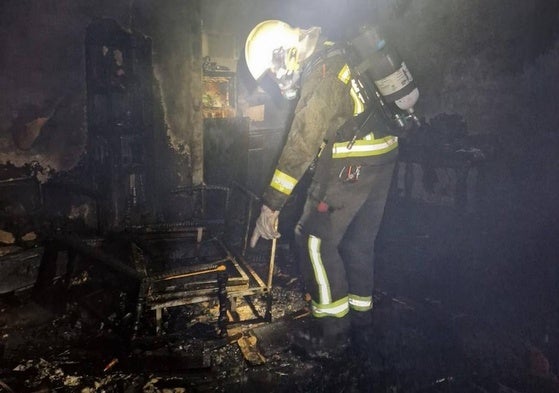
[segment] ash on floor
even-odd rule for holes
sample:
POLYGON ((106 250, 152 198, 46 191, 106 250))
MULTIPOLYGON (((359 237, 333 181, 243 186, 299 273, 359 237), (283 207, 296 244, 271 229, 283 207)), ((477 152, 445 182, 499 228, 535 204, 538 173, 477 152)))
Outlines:
MULTIPOLYGON (((250 302, 241 299, 236 310, 246 322, 229 325, 227 337, 220 337, 216 328, 218 304, 213 301, 168 309, 163 314, 163 335, 155 336, 148 322, 136 337, 131 338, 126 315, 117 309, 122 293, 117 290, 88 293, 87 303, 64 293, 56 282, 44 299, 33 299, 27 289, 4 292, 0 297, 2 341, 1 345, 0 392, 332 392, 503 392, 538 393, 559 391, 550 352, 554 347, 554 335, 550 334, 547 348, 538 348, 526 337, 482 315, 449 306, 451 299, 440 300, 432 296, 398 296, 388 291, 375 293, 374 323, 368 333, 369 340, 358 349, 352 348, 336 357, 311 360, 293 349, 285 338, 292 315, 304 315, 307 305, 296 265, 286 244, 278 248, 273 290, 272 322, 250 318, 265 315, 268 298, 264 295, 253 296, 250 302), (249 358, 239 340, 250 341, 251 337, 257 337, 254 347, 258 361, 249 358)), ((252 265, 263 276, 267 275, 268 261, 264 252, 255 255, 252 265)), ((388 241, 382 254, 398 255, 388 241)), ((11 270, 14 279, 30 270, 11 270)), ((85 284, 89 277, 81 275, 75 285, 85 284)), ((407 248, 413 254, 421 245, 407 248)))

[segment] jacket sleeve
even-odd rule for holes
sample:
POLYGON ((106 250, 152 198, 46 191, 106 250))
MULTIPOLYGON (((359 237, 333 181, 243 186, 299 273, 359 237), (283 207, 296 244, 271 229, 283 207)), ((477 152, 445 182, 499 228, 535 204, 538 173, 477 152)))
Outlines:
POLYGON ((269 185, 264 192, 263 199, 265 204, 273 210, 280 210, 318 152, 320 146, 327 135, 332 135, 345 120, 352 116, 352 103, 349 93, 349 87, 338 79, 338 72, 342 69, 344 62, 340 55, 327 59, 316 65, 310 73, 303 81, 300 98, 295 109, 293 119, 286 142, 279 159, 273 176, 269 185))

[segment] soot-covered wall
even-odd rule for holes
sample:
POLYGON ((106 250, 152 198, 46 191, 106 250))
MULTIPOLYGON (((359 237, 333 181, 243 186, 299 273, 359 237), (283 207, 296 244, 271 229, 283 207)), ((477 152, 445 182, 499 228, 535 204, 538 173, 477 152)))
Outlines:
POLYGON ((186 158, 187 166, 179 169, 184 184, 201 181, 201 127, 202 117, 200 109, 201 63, 200 49, 201 21, 199 2, 166 1, 162 3, 147 1, 18 1, 7 0, 0 3, 0 130, 0 163, 20 166, 35 162, 45 169, 42 176, 48 177, 47 171, 64 171, 76 166, 86 149, 85 66, 84 38, 87 26, 97 18, 112 18, 125 29, 137 31, 152 38, 156 96, 160 99, 155 103, 163 109, 163 137, 167 137, 171 147, 186 158), (38 123, 36 128, 29 127, 30 123, 42 118, 49 119, 45 124, 38 123))
POLYGON ((263 19, 278 18, 303 27, 319 25, 334 38, 342 37, 353 27, 361 23, 377 23, 392 43, 398 48, 415 77, 421 92, 418 108, 427 119, 442 113, 458 114, 467 121, 469 134, 500 134, 507 155, 523 160, 525 139, 555 133, 559 120, 553 98, 559 89, 559 76, 556 71, 559 49, 557 38, 558 3, 541 0, 527 2, 520 0, 473 1, 399 0, 364 0, 260 2, 255 0, 163 1, 9 0, 2 0, 0 6, 0 164, 9 162, 19 166, 33 162, 55 170, 66 170, 73 167, 84 153, 86 137, 84 98, 84 36, 87 25, 97 17, 112 17, 125 28, 134 29, 152 37, 156 79, 170 145, 186 157, 187 167, 178 169, 188 182, 192 178, 196 184, 202 180, 202 117, 200 112, 201 70, 200 33, 206 30, 226 32, 237 37, 239 52, 250 28, 263 19), (51 114, 52 118, 43 128, 40 138, 29 148, 19 132, 31 121, 51 114))

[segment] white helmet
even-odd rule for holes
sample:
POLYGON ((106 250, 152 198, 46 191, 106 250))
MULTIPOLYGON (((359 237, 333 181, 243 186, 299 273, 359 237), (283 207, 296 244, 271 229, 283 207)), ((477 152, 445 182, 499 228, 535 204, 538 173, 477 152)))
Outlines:
POLYGON ((283 93, 293 90, 298 77, 300 63, 313 53, 321 30, 319 27, 312 27, 306 30, 295 28, 284 22, 277 20, 268 20, 260 23, 252 29, 247 38, 245 46, 245 56, 248 68, 253 77, 258 81, 269 69, 283 93))

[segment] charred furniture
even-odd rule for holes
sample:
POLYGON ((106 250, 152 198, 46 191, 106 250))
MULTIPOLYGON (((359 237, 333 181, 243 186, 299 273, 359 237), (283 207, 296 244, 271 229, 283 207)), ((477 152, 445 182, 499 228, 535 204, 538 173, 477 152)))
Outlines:
POLYGON ((155 159, 157 146, 162 136, 156 134, 154 119, 154 99, 151 39, 139 33, 126 31, 116 21, 109 19, 98 19, 87 27, 85 43, 87 100, 88 150, 87 154, 90 180, 102 197, 100 201, 100 226, 102 231, 121 229, 128 225, 144 222, 157 212, 155 191, 159 190, 157 173, 161 173, 155 159))
MULTIPOLYGON (((129 315, 125 326, 128 332, 136 336, 155 320, 155 333, 161 333, 162 311, 168 308, 218 300, 217 326, 220 335, 226 335, 229 311, 235 311, 237 299, 249 300, 251 296, 266 293, 269 289, 243 256, 248 225, 242 226, 242 222, 235 222, 234 227, 241 227, 240 249, 224 241, 225 220, 215 219, 206 220, 202 218, 183 222, 132 226, 123 231, 98 238, 84 239, 75 234, 61 232, 53 233, 43 242, 44 250, 38 278, 34 290, 36 299, 42 299, 60 270, 61 259, 67 259, 61 279, 68 290, 85 269, 92 267, 102 274, 107 272, 117 278, 112 279, 119 291, 125 292, 130 300, 126 310, 122 310, 121 315, 129 315), (215 235, 217 226, 223 231, 215 235), (148 321, 144 318, 148 312, 150 316, 148 321)), ((215 191, 229 191, 223 187, 200 187, 189 190, 201 194, 204 201, 215 191)), ((235 201, 244 200, 248 205, 245 211, 237 205, 235 210, 250 212, 254 204, 253 196, 242 195, 235 201)), ((94 292, 108 291, 108 280, 102 279, 94 292)), ((265 315, 270 315, 271 302, 265 315)), ((263 320, 262 316, 256 315, 256 319, 263 320)), ((251 215, 244 222, 249 224, 251 215)))

